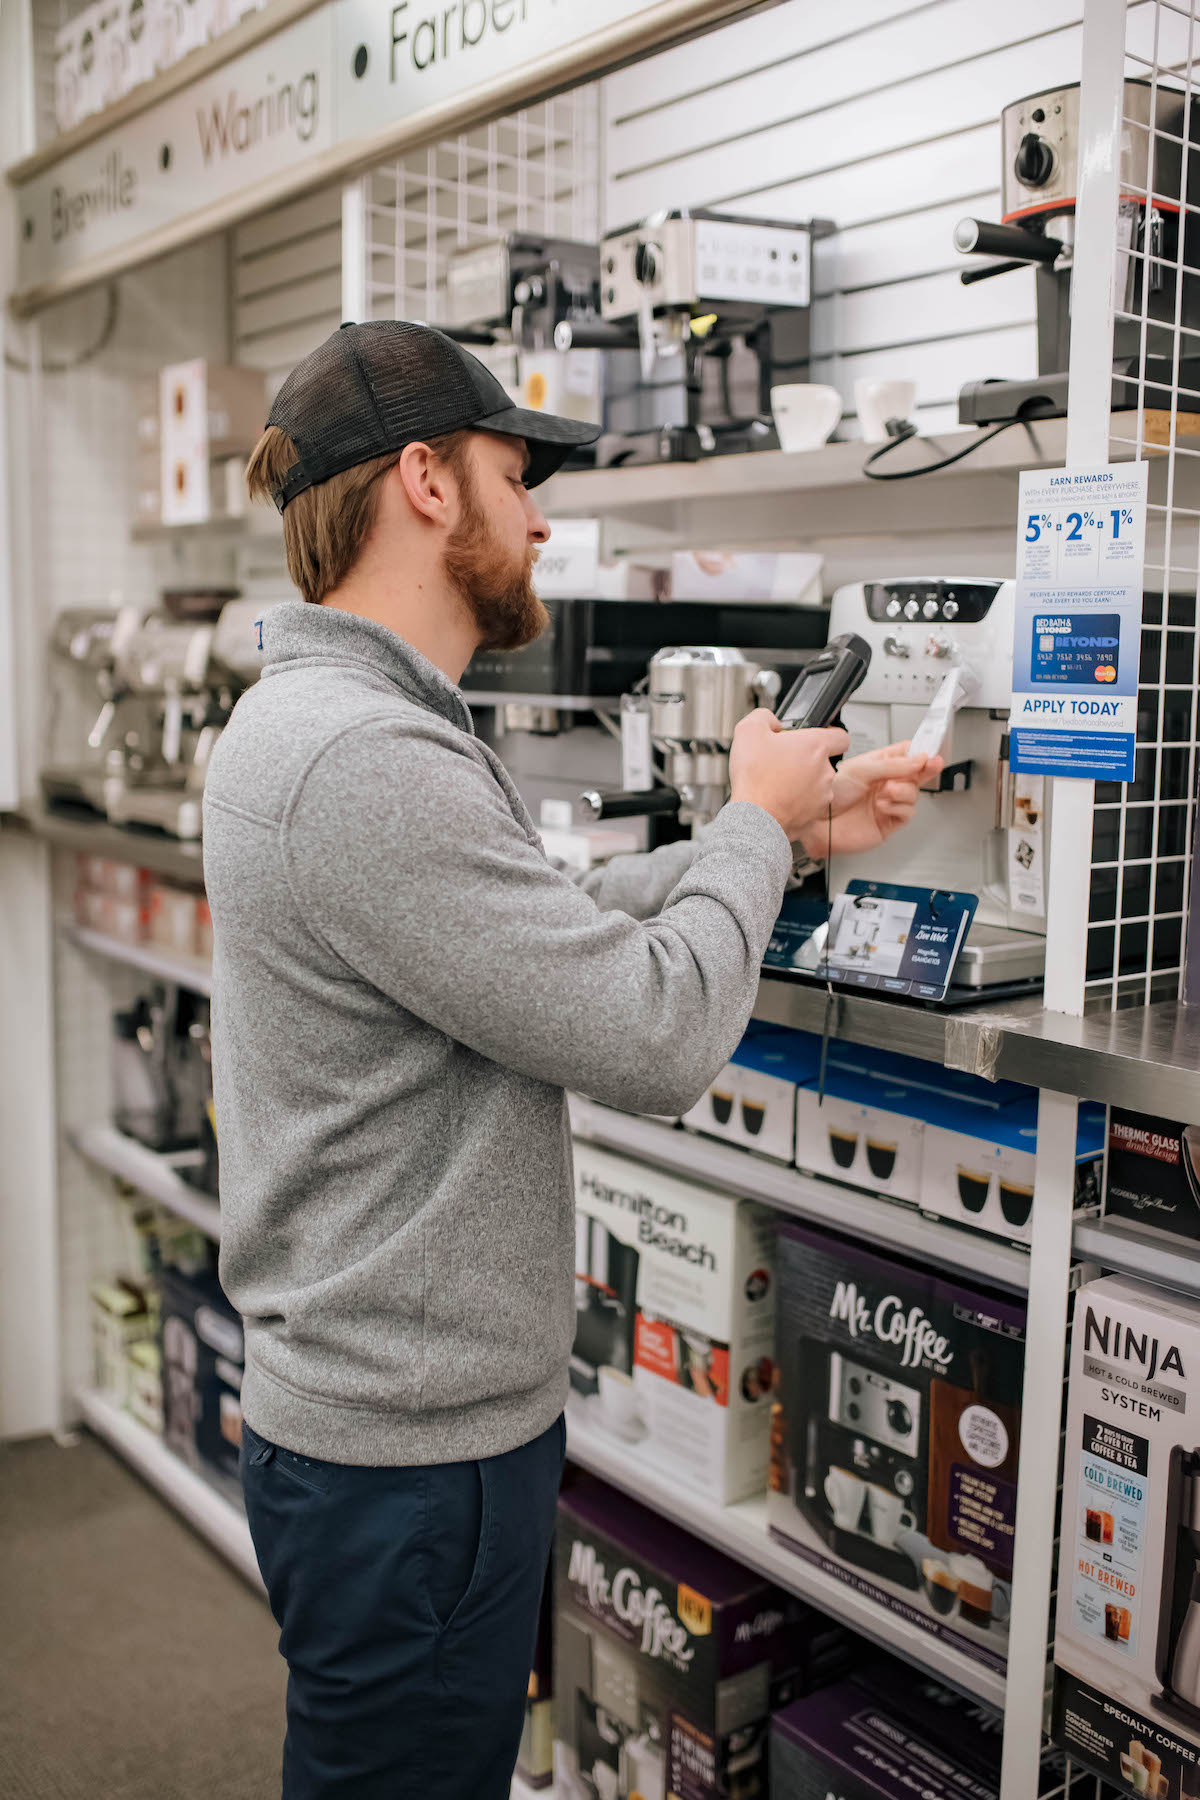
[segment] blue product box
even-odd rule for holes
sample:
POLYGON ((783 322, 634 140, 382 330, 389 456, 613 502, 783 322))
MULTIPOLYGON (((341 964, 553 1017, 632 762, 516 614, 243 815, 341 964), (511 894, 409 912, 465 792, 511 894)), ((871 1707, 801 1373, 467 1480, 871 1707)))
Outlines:
POLYGON ((750 1026, 731 1059, 700 1100, 683 1118, 684 1125, 695 1131, 720 1138, 789 1165, 794 1155, 795 1098, 798 1085, 816 1079, 820 1064, 820 1038, 814 1034, 755 1022, 750 1026))
MULTIPOLYGON (((1022 1243, 1030 1242, 1038 1115, 1038 1095, 1030 1091, 1015 1101, 980 1104, 949 1095, 930 1117, 925 1136, 925 1162, 921 1196, 922 1210, 1022 1243)), ((1104 1108, 1087 1102, 1080 1106, 1076 1150, 1075 1207, 1084 1208, 1098 1204, 1105 1135, 1104 1108)))

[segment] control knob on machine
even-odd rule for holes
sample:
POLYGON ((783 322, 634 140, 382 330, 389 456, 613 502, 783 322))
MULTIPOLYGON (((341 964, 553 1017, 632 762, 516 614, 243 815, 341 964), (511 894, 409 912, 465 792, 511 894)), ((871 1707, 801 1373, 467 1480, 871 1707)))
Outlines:
POLYGON ((906 602, 903 609, 905 617, 910 620, 916 618, 920 611, 920 603, 914 598, 906 602))
POLYGON ((932 619, 937 617, 939 612, 939 605, 937 601, 933 599, 928 599, 923 606, 923 615, 927 620, 932 619))
POLYGON ((891 619, 897 618, 901 615, 902 609, 902 604, 898 599, 894 598, 887 603, 885 611, 887 617, 891 619))
POLYGON ((885 655, 901 659, 908 659, 911 654, 911 647, 907 642, 888 634, 883 640, 882 647, 885 655))
POLYGON ((912 1418, 910 1410, 904 1402, 894 1399, 887 1404, 887 1421, 890 1429, 898 1436, 907 1436, 912 1428, 912 1418))
POLYGON ((948 599, 944 602, 942 610, 944 618, 948 620, 953 620, 958 616, 959 610, 959 604, 953 599, 948 599))
POLYGON ((1055 158, 1053 148, 1035 132, 1029 132, 1022 138, 1014 159, 1014 172, 1018 180, 1027 188, 1040 188, 1049 181, 1055 167, 1055 158))
POLYGON ((652 287, 658 279, 660 270, 661 247, 652 241, 639 240, 634 256, 634 275, 639 284, 652 287))

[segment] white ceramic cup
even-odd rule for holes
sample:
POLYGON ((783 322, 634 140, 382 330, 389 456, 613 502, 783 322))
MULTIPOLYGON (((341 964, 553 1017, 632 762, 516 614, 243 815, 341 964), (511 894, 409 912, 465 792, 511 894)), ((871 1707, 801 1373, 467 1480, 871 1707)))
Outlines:
POLYGON ((598 1388, 602 1409, 606 1418, 617 1427, 629 1428, 635 1423, 637 1416, 637 1391, 632 1377, 609 1364, 598 1369, 598 1388))
POLYGON ((846 1469, 836 1467, 829 1470, 824 1482, 824 1492, 831 1509, 835 1526, 843 1530, 857 1530, 862 1513, 865 1484, 861 1478, 846 1469))
POLYGON ((868 1513, 872 1535, 876 1541, 888 1547, 894 1546, 896 1539, 900 1532, 913 1530, 915 1523, 914 1515, 904 1507, 901 1497, 892 1491, 872 1482, 867 1488, 868 1513))
POLYGON ((771 411, 782 450, 786 452, 803 452, 818 448, 827 441, 839 422, 842 412, 842 398, 837 388, 819 384, 787 384, 770 389, 771 411))
POLYGON ((592 1776, 600 1800, 618 1800, 620 1784, 617 1771, 607 1763, 597 1760, 593 1767, 592 1776))
POLYGON ((859 379, 854 382, 855 405, 864 441, 879 442, 887 438, 887 420, 896 418, 904 420, 909 419, 916 397, 916 383, 908 380, 877 380, 859 379))

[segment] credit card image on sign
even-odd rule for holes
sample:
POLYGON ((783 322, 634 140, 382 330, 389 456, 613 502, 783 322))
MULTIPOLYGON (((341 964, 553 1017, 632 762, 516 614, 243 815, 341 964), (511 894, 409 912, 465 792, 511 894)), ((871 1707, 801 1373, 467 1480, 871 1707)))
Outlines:
POLYGON ((836 590, 831 605, 830 640, 850 634, 870 650, 864 678, 842 708, 842 723, 851 735, 851 755, 914 739, 926 751, 936 736, 944 766, 939 778, 920 794, 912 823, 874 851, 838 860, 837 887, 859 879, 977 895, 978 905, 952 978, 957 986, 984 987, 1039 980, 1044 969, 1044 909, 1036 884, 1015 878, 1009 855, 1009 834, 1019 828, 1043 867, 1049 826, 1042 806, 1022 808, 1008 761, 1008 713, 1011 705, 1015 584, 997 578, 934 576, 851 583, 836 590))

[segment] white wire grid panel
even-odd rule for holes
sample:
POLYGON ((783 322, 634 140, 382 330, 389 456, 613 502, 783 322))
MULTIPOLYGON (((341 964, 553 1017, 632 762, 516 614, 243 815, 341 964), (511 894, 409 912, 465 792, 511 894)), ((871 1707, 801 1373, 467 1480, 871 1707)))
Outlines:
MULTIPOLYGON (((373 170, 367 178, 366 271, 367 318, 402 317, 437 323, 443 319, 447 265, 452 254, 518 230, 594 243, 599 231, 599 90, 591 83, 373 170)), ((511 352, 487 352, 501 379, 512 380, 511 352)))
POLYGON ((1134 115, 1128 87, 1121 131, 1135 153, 1148 149, 1140 182, 1121 181, 1127 262, 1119 251, 1115 287, 1115 350, 1133 358, 1131 374, 1138 388, 1133 423, 1111 433, 1113 455, 1150 461, 1150 483, 1135 774, 1131 784, 1097 783, 1093 824, 1093 869, 1088 942, 1088 995, 1113 1006, 1176 998, 1181 977, 1189 891, 1189 863, 1200 744, 1197 692, 1200 681, 1197 587, 1200 570, 1200 143, 1200 105, 1196 93, 1200 20, 1194 0, 1132 0, 1126 15, 1125 80, 1149 85, 1151 130, 1134 115), (1140 231, 1135 204, 1150 222, 1140 231))

